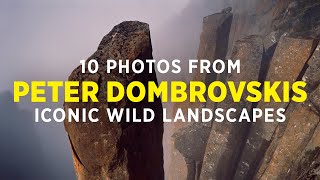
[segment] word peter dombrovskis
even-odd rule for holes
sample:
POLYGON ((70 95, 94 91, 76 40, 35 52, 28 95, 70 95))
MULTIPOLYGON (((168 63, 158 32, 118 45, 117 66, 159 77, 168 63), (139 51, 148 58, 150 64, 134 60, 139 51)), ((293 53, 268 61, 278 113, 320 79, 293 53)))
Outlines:
MULTIPOLYGON (((207 85, 203 82, 199 81, 191 81, 188 83, 181 81, 162 81, 158 84, 152 81, 145 84, 138 81, 134 81, 125 86, 119 82, 115 81, 109 81, 105 84, 106 90, 106 102, 114 103, 126 98, 130 101, 135 102, 140 102, 147 98, 148 102, 154 102, 155 97, 161 97, 162 102, 171 102, 175 103, 188 101, 191 103, 211 101, 217 103, 224 101, 227 96, 231 96, 234 102, 239 102, 243 100, 250 102, 257 102, 261 101, 268 102, 304 102, 307 98, 307 94, 304 89, 306 83, 302 81, 298 81, 291 84, 287 81, 264 82, 252 81, 249 82, 243 81, 236 83, 232 81, 223 82, 219 81, 214 81, 207 85), (132 93, 136 87, 139 91, 139 95, 132 93), (283 90, 282 97, 277 93, 278 89, 283 90), (293 94, 291 98, 290 94, 291 90, 293 94), (244 98, 244 94, 249 94, 245 97, 244 98), (261 87, 265 88, 261 91, 261 87)), ((19 102, 29 94, 31 98, 31 102, 35 103, 54 102, 59 102, 59 89, 64 88, 64 102, 99 102, 97 95, 99 91, 99 86, 96 82, 90 81, 85 81, 81 82, 75 81, 33 81, 29 83, 22 81, 14 81, 14 102, 19 102), (51 94, 46 91, 49 87, 51 94)), ((163 122, 175 122, 179 121, 188 122, 207 122, 212 121, 221 122, 225 121, 234 122, 255 122, 262 117, 267 122, 284 122, 286 118, 284 114, 285 108, 276 109, 268 108, 263 109, 253 108, 251 117, 247 109, 243 109, 239 119, 233 119, 231 114, 237 111, 235 108, 225 109, 218 108, 214 110, 203 108, 188 109, 185 115, 179 107, 173 119, 168 118, 168 111, 164 107, 163 112, 163 122), (273 117, 274 112, 277 117, 273 117)), ((155 67, 158 73, 172 73, 176 74, 181 73, 181 60, 175 60, 171 61, 163 60, 158 61, 154 60, 135 60, 130 62, 129 60, 122 61, 108 60, 106 66, 108 74, 114 71, 118 71, 117 73, 134 73, 138 74, 144 72, 146 66, 149 67, 149 73, 154 73, 152 67, 155 67)), ((65 121, 88 122, 98 122, 100 119, 94 118, 94 114, 100 111, 98 108, 86 109, 66 109, 59 108, 53 110, 49 108, 40 109, 36 107, 35 112, 35 122, 49 122, 54 121, 61 122, 65 121), (48 118, 47 114, 51 114, 53 118, 48 118)), ((233 60, 224 61, 219 59, 211 63, 207 60, 188 60, 188 73, 195 73, 196 70, 201 73, 215 73, 219 74, 224 72, 231 73, 240 73, 240 60, 231 61, 233 60)), ((136 109, 120 108, 106 108, 106 114, 110 122, 120 122, 126 114, 126 122, 151 122, 155 116, 153 110, 149 108, 143 109, 143 119, 137 118, 136 109)), ((99 65, 96 60, 83 61, 80 61, 82 68, 82 73, 88 72, 93 74, 98 72, 99 65)))

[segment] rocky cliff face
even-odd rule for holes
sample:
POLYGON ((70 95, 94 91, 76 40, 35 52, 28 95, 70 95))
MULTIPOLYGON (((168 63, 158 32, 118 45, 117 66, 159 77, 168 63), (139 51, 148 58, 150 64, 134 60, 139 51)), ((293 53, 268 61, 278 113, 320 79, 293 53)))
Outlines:
MULTIPOLYGON (((311 51, 312 52, 313 40, 306 40, 294 39, 286 37, 282 37, 278 45, 271 61, 269 67, 265 80, 272 82, 279 81, 288 81, 292 83, 300 78, 302 78, 298 76, 304 71, 303 69, 310 56, 311 51)), ((268 156, 266 150, 274 139, 274 135, 276 128, 280 125, 277 123, 264 123, 264 118, 250 127, 249 133, 239 162, 239 166, 236 173, 236 177, 243 177, 243 179, 252 178, 255 173, 255 168, 259 166, 261 159, 264 155, 268 156)), ((288 103, 282 103, 268 102, 270 103, 260 102, 257 107, 262 109, 267 108, 287 108, 288 103)), ((278 92, 281 97, 283 93, 281 87, 278 92)))
MULTIPOLYGON (((227 58, 241 59, 241 74, 226 76, 214 76, 207 74, 199 79, 207 83, 215 80, 226 81, 251 81, 255 80, 262 81, 288 81, 292 83, 296 81, 305 81, 307 85, 308 100, 303 103, 281 103, 269 102, 249 103, 242 99, 240 103, 235 103, 227 98, 223 103, 214 104, 207 103, 201 106, 213 109, 218 107, 227 108, 246 109, 250 110, 254 107, 263 108, 285 108, 286 122, 282 123, 264 123, 263 119, 256 123, 242 123, 238 124, 222 123, 213 123, 210 129, 208 140, 206 141, 203 159, 197 159, 199 162, 203 160, 200 179, 282 179, 320 179, 320 165, 319 158, 320 150, 319 133, 320 123, 319 72, 320 56, 319 52, 320 18, 319 1, 311 0, 306 1, 298 0, 281 0, 269 1, 241 0, 233 2, 233 17, 231 29, 224 27, 225 32, 231 32, 224 37, 229 38, 227 58)), ((215 53, 217 49, 207 48, 211 46, 215 47, 215 42, 207 44, 210 38, 214 39, 220 31, 216 29, 205 29, 205 21, 199 49, 200 58, 216 59, 215 53), (203 42, 203 36, 207 41, 203 42)), ((184 141, 195 146, 191 141, 202 141, 204 135, 199 135, 197 140, 184 128, 179 134, 188 134, 184 141)), ((281 88, 277 91, 280 96, 284 93, 281 88)), ((218 15, 211 15, 210 17, 218 17, 218 15)), ((240 114, 234 114, 236 119, 240 114)), ((183 154, 184 150, 178 150, 183 154)), ((200 126, 209 127, 205 124, 200 126)), ((188 146, 187 150, 193 149, 188 146)), ((197 148, 202 147, 198 144, 197 148)))
MULTIPOLYGON (((177 132, 173 134, 173 141, 175 149, 172 152, 172 167, 187 167, 187 169, 183 171, 179 170, 170 173, 169 179, 178 179, 185 178, 189 180, 195 179, 199 179, 205 150, 211 127, 211 123, 206 124, 200 123, 196 123, 189 125, 184 125, 188 123, 175 125, 175 130, 177 132), (183 158, 178 155, 181 154, 183 158)), ((229 31, 231 26, 233 14, 228 11, 225 11, 208 16, 203 19, 203 30, 201 34, 198 55, 198 59, 207 59, 212 61, 215 59, 225 59, 227 52, 229 31)), ((193 81, 197 81, 208 82, 216 80, 221 77, 214 73, 206 74, 197 71, 193 77, 193 81)), ((207 106, 206 103, 197 102, 193 103, 184 102, 182 103, 176 104, 175 108, 181 108, 186 113, 188 108, 203 108, 207 106)), ((209 104, 210 108, 214 108, 214 104, 209 104)))
MULTIPOLYGON (((228 179, 232 178, 232 174, 235 170, 237 161, 241 153, 239 147, 242 147, 245 142, 240 139, 245 139, 246 133, 249 127, 248 123, 237 124, 233 123, 224 122, 222 123, 213 123, 209 139, 206 147, 206 151, 202 173, 201 175, 202 179, 208 179, 211 177, 217 177, 217 179, 228 179)), ((263 57, 263 42, 261 37, 257 36, 251 36, 249 37, 237 42, 232 55, 232 59, 241 59, 241 73, 239 74, 235 73, 228 77, 227 81, 234 81, 237 85, 242 81, 258 81, 263 57)), ((238 113, 233 114, 233 118, 239 119, 241 110, 245 108, 249 110, 253 107, 253 103, 249 103, 242 99, 240 103, 234 103, 230 94, 222 103, 218 103, 216 107, 225 109, 236 108, 238 113)))
POLYGON ((93 81, 99 84, 100 88, 98 94, 99 103, 65 103, 64 108, 99 108, 98 118, 101 120, 97 123, 78 123, 74 122, 70 123, 66 122, 65 127, 70 139, 70 142, 73 152, 74 163, 78 179, 86 180, 93 179, 117 179, 121 180, 126 179, 137 179, 141 180, 158 179, 164 179, 162 137, 163 133, 162 112, 162 106, 160 98, 156 98, 154 103, 150 103, 145 100, 139 103, 135 103, 125 99, 118 103, 106 103, 106 87, 105 85, 107 81, 117 81, 126 86, 133 81, 139 81, 146 85, 148 81, 157 81, 156 75, 148 73, 148 67, 143 73, 139 74, 132 73, 126 74, 120 74, 115 70, 108 74, 104 68, 108 59, 127 59, 132 60, 139 59, 143 60, 152 59, 152 49, 149 28, 147 24, 139 22, 124 22, 112 28, 112 31, 103 38, 97 50, 89 59, 96 59, 99 63, 100 68, 97 74, 82 74, 80 67, 76 68, 69 77, 69 81, 93 81), (143 118, 142 108, 152 108, 155 113, 155 118, 153 122, 149 123, 125 123, 125 116, 122 123, 111 123, 107 118, 105 108, 138 108, 137 111, 138 118, 143 118))

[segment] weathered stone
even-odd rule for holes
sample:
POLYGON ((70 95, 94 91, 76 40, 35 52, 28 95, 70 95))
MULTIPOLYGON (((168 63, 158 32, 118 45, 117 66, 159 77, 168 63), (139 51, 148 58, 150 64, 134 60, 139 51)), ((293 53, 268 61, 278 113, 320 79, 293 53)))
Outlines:
MULTIPOLYGON (((286 114, 288 118, 288 124, 280 141, 270 160, 268 162, 267 168, 261 166, 258 174, 256 178, 259 179, 297 179, 307 175, 312 168, 317 169, 316 163, 320 163, 318 158, 320 152, 317 148, 320 144, 317 138, 319 131, 314 129, 319 125, 319 106, 316 105, 320 103, 320 85, 316 89, 309 93, 307 101, 303 104, 291 103, 289 108, 294 106, 293 110, 287 111, 286 114), (311 155, 313 159, 309 159, 311 155), (296 157, 300 157, 298 161, 296 157), (307 148, 304 147, 308 144, 307 148)), ((307 70, 306 74, 308 74, 319 67, 310 66, 307 70)), ((311 80, 319 79, 320 75, 315 75, 307 82, 315 82, 311 80)))
POLYGON ((307 90, 310 91, 314 90, 320 83, 320 78, 316 78, 319 77, 320 77, 320 43, 316 48, 311 58, 308 62, 309 67, 304 75, 302 79, 307 83, 307 90))
POLYGON ((270 35, 265 36, 264 41, 264 46, 265 50, 267 50, 276 44, 277 44, 281 37, 280 33, 276 31, 274 31, 269 34, 270 35))
POLYGON ((282 32, 286 32, 290 34, 290 36, 308 38, 306 37, 313 38, 318 38, 320 34, 320 16, 318 12, 320 11, 320 5, 319 1, 315 0, 311 0, 307 1, 303 0, 294 0, 288 5, 286 10, 281 14, 277 17, 275 19, 273 23, 273 29, 282 32))
MULTIPOLYGON (((203 18, 203 30, 200 37, 200 43, 197 58, 200 59, 206 59, 212 61, 212 62, 217 59, 221 59, 223 60, 226 58, 229 36, 233 15, 230 13, 226 13, 222 12, 208 16, 203 18)), ((194 80, 205 81, 207 74, 205 73, 200 73, 200 68, 196 74, 194 80)), ((216 74, 211 74, 210 76, 211 80, 216 80, 216 74)))
POLYGON ((175 140, 175 146, 183 156, 184 157, 188 159, 191 159, 195 161, 202 161, 203 159, 203 151, 205 148, 210 131, 210 128, 206 127, 207 126, 202 126, 196 123, 193 124, 180 129, 177 133, 174 134, 173 137, 175 140))
MULTIPOLYGON (((300 153, 301 154, 293 159, 295 160, 294 164, 290 167, 290 171, 286 175, 286 179, 319 179, 320 177, 319 171, 320 159, 320 128, 319 121, 320 111, 319 113, 320 107, 320 84, 319 80, 320 76, 319 72, 320 64, 320 57, 319 48, 320 44, 319 44, 308 63, 309 67, 303 77, 303 80, 307 83, 308 89, 309 94, 307 102, 305 103, 309 109, 311 111, 317 115, 318 121, 314 123, 317 127, 314 132, 312 137, 305 148, 300 148, 304 151, 300 153)), ((308 120, 309 124, 313 121, 308 120)), ((310 135, 312 133, 304 135, 310 135)))
MULTIPOLYGON (((287 81, 291 84, 296 81, 304 67, 311 54, 313 49, 313 45, 314 41, 310 40, 296 39, 287 37, 282 37, 277 47, 270 65, 269 70, 266 77, 266 81, 270 81, 272 83, 275 81, 287 81)), ((247 141, 242 153, 237 171, 235 176, 239 179, 248 179, 252 178, 255 174, 257 170, 258 166, 270 143, 277 127, 279 123, 265 123, 263 117, 261 120, 251 126, 247 141)), ((275 108, 273 109, 286 108, 288 103, 284 102, 280 103, 276 103, 272 100, 270 103, 262 102, 258 104, 258 108, 264 109, 267 108, 275 108)), ((278 88, 277 92, 280 98, 283 94, 282 88, 278 88)), ((273 117, 277 117, 275 113, 273 117)))
POLYGON ((320 26, 319 9, 319 2, 316 0, 271 0, 263 0, 259 1, 253 0, 236 0, 232 2, 234 18, 231 29, 228 55, 231 55, 234 44, 237 40, 250 35, 255 35, 268 36, 274 33, 277 33, 275 40, 278 42, 280 36, 287 33, 294 37, 305 38, 309 37, 314 38, 319 38, 320 32, 320 26))
MULTIPOLYGON (((199 47, 198 54, 198 59, 206 59, 212 62, 217 59, 221 59, 224 60, 226 56, 228 44, 228 40, 230 28, 232 21, 232 14, 226 10, 220 13, 215 14, 205 17, 203 21, 203 30, 201 34, 199 47)), ((180 152, 189 164, 188 165, 188 178, 192 177, 197 179, 200 175, 201 167, 207 140, 208 139, 211 127, 211 123, 196 123, 182 128, 175 132, 173 136, 176 149, 180 152), (198 173, 192 175, 190 171, 198 173), (194 168, 198 170, 192 170, 189 168, 194 168), (198 165, 192 165, 192 163, 196 163, 198 165)), ((217 80, 217 74, 213 73, 209 74, 205 73, 200 73, 199 68, 193 77, 193 81, 199 81, 207 83, 217 80)), ((204 108, 207 104, 198 101, 193 103, 183 103, 187 105, 182 105, 184 112, 189 108, 195 109, 196 108, 204 108)))
MULTIPOLYGON (((279 142, 286 131, 288 121, 279 124, 273 136, 272 141, 269 146, 260 165, 259 169, 256 175, 256 178, 259 179, 265 172, 270 162, 273 157, 273 155, 277 148, 278 148, 279 142)), ((306 71, 302 79, 307 82, 307 89, 306 87, 307 92, 315 91, 314 90, 316 86, 314 85, 316 84, 320 84, 315 82, 320 78, 320 75, 317 70, 320 68, 320 64, 318 60, 319 56, 319 51, 315 50, 311 58, 308 62, 309 66, 306 71)), ((296 112, 297 105, 299 109, 300 107, 298 103, 291 103, 286 111, 287 116, 296 112)), ((308 98, 312 101, 316 101, 317 103, 317 97, 311 97, 315 94, 314 93, 310 93, 308 98)))
POLYGON ((286 114, 288 123, 287 127, 284 134, 279 143, 266 169, 260 179, 285 179, 290 171, 290 169, 293 165, 296 159, 300 154, 304 148, 307 144, 309 139, 311 138, 314 131, 319 122, 319 117, 313 111, 309 110, 308 106, 301 104, 299 104, 292 113, 286 114))
POLYGON ((318 124, 317 128, 313 136, 304 150, 296 161, 295 163, 295 167, 293 167, 290 171, 291 175, 286 179, 319 179, 320 177, 319 171, 320 159, 320 125, 318 124))
MULTIPOLYGON (((205 157, 202 170, 201 179, 232 179, 237 163, 237 159, 241 152, 241 147, 245 142, 245 137, 247 129, 249 125, 248 122, 238 123, 221 122, 223 123, 213 123, 212 128, 206 149, 205 157)), ((251 36, 249 37, 237 42, 233 52, 232 59, 241 61, 241 65, 240 74, 234 73, 229 76, 228 81, 232 81, 236 83, 236 87, 241 81, 259 81, 260 68, 263 57, 263 41, 261 37, 257 36, 251 36)), ((232 118, 239 119, 242 108, 247 108, 250 113, 253 104, 242 99, 240 103, 234 102, 230 94, 223 102, 218 104, 218 107, 225 109, 233 108, 237 109, 237 113, 232 114, 232 118)), ((245 91, 243 97, 246 97, 247 93, 245 91)))
MULTIPOLYGON (((279 123, 275 131, 269 146, 264 155, 263 156, 262 162, 259 165, 258 170, 255 176, 255 179, 260 179, 263 174, 268 166, 271 159, 272 158, 275 151, 278 146, 280 140, 283 136, 285 132, 286 126, 287 128, 288 121, 284 121, 286 122, 279 123)), ((291 103, 289 107, 286 110, 286 114, 288 114, 292 113, 295 109, 297 105, 297 103, 291 103)))
POLYGON ((131 61, 137 59, 145 60, 152 59, 152 49, 148 24, 135 21, 136 22, 124 22, 114 27, 110 33, 103 38, 97 50, 89 59, 96 59, 99 63, 99 70, 97 74, 81 74, 81 67, 76 68, 69 77, 69 81, 84 81, 91 80, 97 82, 100 88, 98 95, 99 103, 65 103, 64 108, 84 108, 89 109, 95 107, 99 109, 97 116, 100 121, 97 123, 85 122, 87 123, 65 122, 65 128, 68 133, 73 153, 75 167, 77 176, 79 180, 126 179, 164 179, 162 141, 163 129, 161 100, 157 97, 154 103, 149 103, 146 98, 142 102, 134 103, 125 98, 118 103, 110 103, 106 102, 106 83, 109 81, 117 81, 126 86, 133 81, 139 81, 146 85, 148 81, 157 81, 155 73, 151 74, 148 73, 148 67, 142 74, 136 74, 132 72, 128 74, 119 74, 117 69, 108 74, 105 67, 108 59, 123 60, 129 59, 131 61), (106 108, 137 108, 137 112, 138 118, 143 118, 142 108, 152 108, 155 113, 155 119, 150 123, 126 123, 124 115, 121 123, 112 123, 107 119, 106 108))

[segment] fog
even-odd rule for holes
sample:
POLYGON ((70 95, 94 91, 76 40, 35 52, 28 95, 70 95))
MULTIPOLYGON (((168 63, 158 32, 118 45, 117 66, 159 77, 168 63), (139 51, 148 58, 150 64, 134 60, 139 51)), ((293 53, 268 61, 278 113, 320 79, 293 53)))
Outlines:
MULTIPOLYGON (((113 1, 99 0, 95 1, 75 0, 68 1, 58 0, 53 1, 45 0, 2 0, 0 3, 0 32, 3 36, 0 46, 1 51, 0 55, 1 61, 6 64, 0 67, 0 70, 3 75, 0 77, 1 89, 11 89, 13 80, 21 79, 25 80, 52 79, 66 79, 74 67, 79 65, 79 60, 88 58, 96 49, 102 37, 110 31, 112 27, 121 22, 127 20, 137 20, 149 23, 152 32, 161 27, 169 19, 177 14, 187 4, 186 0, 178 0, 174 1, 164 0, 160 1, 152 0, 121 0, 113 1)), ((153 49, 157 49, 156 42, 153 49)), ((153 33, 152 36, 160 36, 153 33)))
POLYGON ((31 111, 20 109, 12 100, 13 95, 9 92, 0 93, 0 120, 0 140, 1 144, 0 155, 0 179, 12 180, 47 179, 51 180, 58 179, 74 179, 75 177, 72 165, 72 160, 67 140, 62 128, 55 127, 51 125, 41 128, 41 124, 36 125, 33 121, 33 112, 31 111))

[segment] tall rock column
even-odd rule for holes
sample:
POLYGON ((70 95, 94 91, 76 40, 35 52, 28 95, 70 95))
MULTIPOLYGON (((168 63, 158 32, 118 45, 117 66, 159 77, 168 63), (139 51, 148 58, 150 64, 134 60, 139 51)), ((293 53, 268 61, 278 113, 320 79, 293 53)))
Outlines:
MULTIPOLYGON (((213 122, 212 128, 206 148, 204 163, 201 175, 201 179, 232 179, 237 163, 238 158, 241 153, 241 148, 245 142, 246 132, 249 126, 247 122, 238 123, 222 122, 217 123, 213 122)), ((237 87, 241 81, 259 81, 260 68, 263 57, 263 39, 259 36, 251 36, 236 42, 232 58, 234 60, 240 59, 241 63, 241 67, 240 74, 234 73, 229 76, 228 81, 234 81, 237 87)), ((238 103, 234 102, 231 95, 226 97, 225 101, 218 103, 218 108, 228 109, 233 108, 237 109, 237 113, 232 114, 232 118, 239 119, 241 110, 245 107, 250 114, 253 103, 248 102, 243 99, 238 103)), ((242 96, 246 98, 246 95, 242 96)))
MULTIPOLYGON (((202 163, 205 149, 210 132, 211 128, 211 123, 198 123, 194 123, 179 129, 180 130, 173 135, 174 140, 174 144, 177 150, 181 153, 184 158, 187 165, 187 174, 186 178, 189 180, 199 179, 202 166, 202 163)), ((233 16, 230 9, 208 16, 203 19, 203 30, 201 34, 199 47, 198 54, 198 59, 204 59, 208 60, 212 62, 217 59, 225 59, 227 53, 228 41, 229 34, 233 16)), ((200 73, 199 68, 192 79, 194 81, 199 81, 204 82, 208 84, 218 79, 218 75, 214 73, 209 74, 205 73, 200 73)), ((177 107, 181 106, 186 113, 188 107, 193 109, 197 108, 201 109, 206 107, 206 103, 197 101, 193 103, 188 103, 188 105, 184 105, 176 104, 177 107)))
MULTIPOLYGON (((287 81, 291 84, 296 81, 299 77, 305 66, 305 65, 313 51, 314 41, 312 40, 290 38, 290 37, 283 36, 280 40, 272 59, 269 68, 269 70, 266 77, 266 81, 270 81, 272 83, 276 81, 287 81)), ((241 156, 235 176, 238 179, 249 179, 253 178, 261 161, 262 161, 263 157, 274 137, 275 132, 277 127, 279 123, 266 123, 264 117, 251 126, 249 134, 241 156)), ((279 109, 280 108, 287 108, 288 104, 287 102, 276 103, 272 99, 271 102, 260 102, 257 107, 262 109, 269 108, 279 109)), ((283 89, 278 87, 277 92, 280 98, 283 94, 283 89)), ((275 114, 274 117, 278 117, 275 114)))
MULTIPOLYGON (((118 103, 108 103, 106 100, 106 83, 109 81, 117 81, 121 83, 126 87, 131 81, 139 81, 146 85, 148 81, 157 81, 155 73, 149 74, 149 70, 147 64, 143 73, 137 74, 131 72, 127 74, 119 74, 117 70, 113 70, 109 75, 106 71, 106 64, 108 59, 121 60, 129 59, 131 63, 132 60, 139 59, 143 60, 152 59, 152 49, 149 28, 148 24, 137 22, 124 22, 112 28, 112 31, 103 38, 97 50, 88 60, 95 59, 99 62, 99 71, 95 74, 81 74, 81 67, 76 68, 69 77, 69 81, 92 81, 97 82, 100 88, 98 94, 99 103, 65 103, 64 107, 73 109, 78 108, 98 108, 100 113, 96 114, 100 121, 98 123, 84 122, 86 123, 65 122, 65 128, 68 133, 72 149, 76 174, 79 180, 103 180, 107 179, 118 180, 149 180, 151 179, 160 180, 164 179, 162 138, 163 134, 162 111, 162 106, 160 98, 156 98, 154 103, 149 103, 146 98, 142 102, 134 103, 125 98, 118 103), (143 118, 142 108, 152 108, 155 113, 155 119, 150 123, 126 123, 126 116, 122 116, 122 123, 109 122, 106 112, 106 108, 137 108, 137 118, 143 118)), ((134 94, 140 93, 134 90, 134 94)))
MULTIPOLYGON (((303 103, 290 103, 288 109, 291 109, 286 111, 287 121, 287 125, 282 137, 280 139, 278 145, 273 154, 271 158, 268 162, 268 166, 264 170, 262 166, 260 170, 261 173, 261 177, 258 177, 260 174, 257 174, 257 179, 258 178, 265 179, 289 179, 290 174, 295 171, 291 171, 296 163, 296 159, 300 156, 315 132, 316 128, 319 124, 319 120, 320 90, 319 84, 320 74, 319 70, 320 66, 319 56, 315 53, 309 61, 309 66, 307 70, 302 79, 307 83, 307 87, 308 97, 307 101, 303 103)), ((320 144, 313 144, 319 146, 320 144)))
MULTIPOLYGON (((203 18, 203 29, 200 37, 200 41, 197 58, 200 59, 206 59, 212 62, 217 59, 225 60, 227 54, 228 48, 229 35, 233 18, 233 13, 226 11, 224 11, 219 13, 213 14, 203 18)), ((200 73, 199 69, 194 78, 195 81, 200 81, 208 83, 217 80, 218 76, 216 73, 212 73, 208 74, 204 73, 200 73)))
MULTIPOLYGON (((296 156, 294 166, 290 169, 289 173, 288 178, 295 179, 310 179, 314 178, 314 179, 319 177, 320 151, 320 124, 318 121, 317 127, 312 136, 310 140, 303 150, 298 159, 296 156)), ((313 95, 310 96, 308 102, 310 110, 314 111, 319 117, 320 103, 320 62, 320 42, 314 53, 311 60, 309 62, 309 67, 304 75, 303 80, 309 85, 308 92, 314 91, 313 95), (318 89, 316 90, 313 89, 318 89)))

